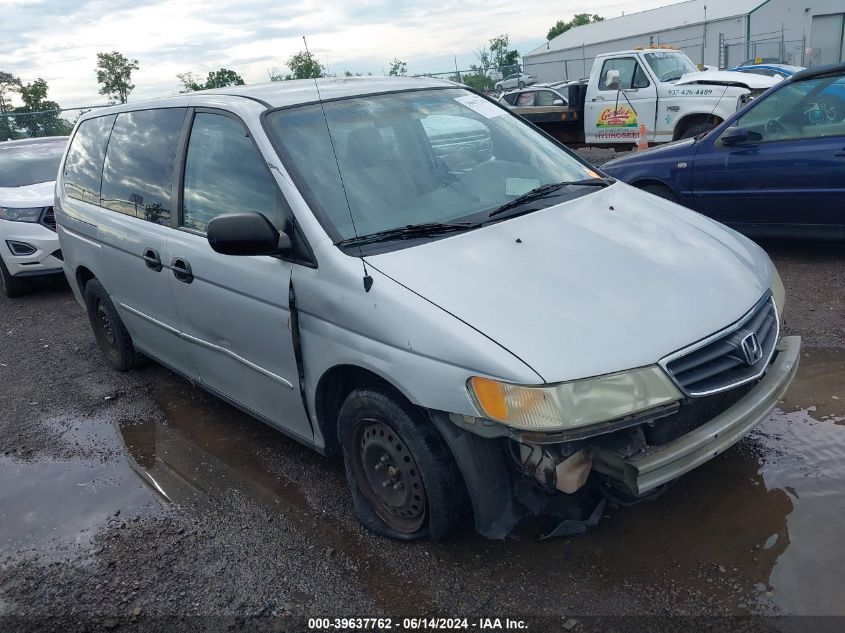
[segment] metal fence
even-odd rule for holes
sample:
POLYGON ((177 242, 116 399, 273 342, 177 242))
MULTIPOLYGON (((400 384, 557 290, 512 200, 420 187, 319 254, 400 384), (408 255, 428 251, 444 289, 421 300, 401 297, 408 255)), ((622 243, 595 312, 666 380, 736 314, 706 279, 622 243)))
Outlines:
POLYGON ((756 35, 751 41, 747 41, 743 38, 720 38, 720 48, 719 65, 723 68, 730 68, 746 62, 752 63, 772 62, 777 62, 799 66, 812 66, 817 63, 811 51, 807 51, 806 38, 795 40, 786 40, 783 33, 779 31, 770 33, 756 35))
POLYGON ((104 107, 104 105, 91 106, 32 112, 6 112, 0 113, 0 141, 50 136, 62 136, 70 134, 76 122, 81 115, 93 109, 104 107))

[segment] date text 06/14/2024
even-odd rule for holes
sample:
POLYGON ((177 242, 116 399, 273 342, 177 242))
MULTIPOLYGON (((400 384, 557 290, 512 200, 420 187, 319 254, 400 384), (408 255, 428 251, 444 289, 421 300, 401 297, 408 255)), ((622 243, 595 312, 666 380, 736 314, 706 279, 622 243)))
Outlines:
POLYGON ((473 619, 463 618, 404 618, 400 620, 395 620, 391 618, 370 618, 353 617, 349 618, 308 618, 308 629, 317 631, 348 630, 393 631, 442 630, 528 630, 528 625, 524 620, 505 618, 477 618, 473 619))

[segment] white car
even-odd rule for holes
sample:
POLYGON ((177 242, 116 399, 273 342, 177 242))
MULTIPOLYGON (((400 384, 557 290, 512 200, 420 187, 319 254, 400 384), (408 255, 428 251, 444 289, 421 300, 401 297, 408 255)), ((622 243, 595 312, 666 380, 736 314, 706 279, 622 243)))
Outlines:
POLYGON ((0 286, 7 297, 15 297, 26 292, 30 277, 63 273, 63 261, 58 239, 53 208, 55 179, 60 162, 68 141, 66 136, 0 142, 0 286))
POLYGON ((505 90, 517 88, 521 89, 528 85, 536 83, 537 79, 535 75, 519 72, 507 76, 495 84, 495 89, 497 92, 501 92, 505 90))

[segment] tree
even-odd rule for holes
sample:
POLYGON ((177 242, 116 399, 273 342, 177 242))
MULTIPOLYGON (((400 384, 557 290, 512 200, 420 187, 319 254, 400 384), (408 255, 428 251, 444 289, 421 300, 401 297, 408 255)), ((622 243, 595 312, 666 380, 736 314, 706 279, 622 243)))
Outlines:
POLYGON ((518 50, 509 50, 509 38, 507 34, 503 34, 492 38, 489 42, 489 47, 491 58, 491 65, 500 69, 519 65, 519 55, 518 50))
POLYGON ((224 68, 209 72, 205 83, 199 83, 196 79, 194 73, 191 71, 177 75, 182 84, 184 89, 179 92, 190 92, 200 90, 225 87, 229 86, 244 85, 245 83, 242 77, 234 71, 224 68))
POLYGON ((60 118, 60 107, 58 103, 47 99, 48 85, 44 79, 39 78, 34 81, 21 86, 19 91, 24 105, 14 109, 15 113, 21 115, 31 114, 31 116, 22 116, 16 117, 17 127, 23 128, 28 136, 33 137, 59 135, 66 135, 70 133, 73 125, 60 118))
POLYGON ((317 78, 323 77, 326 70, 313 54, 307 51, 300 51, 289 58, 287 65, 291 72, 284 75, 275 70, 270 72, 270 77, 271 81, 317 78))
POLYGON ((138 60, 126 58, 122 53, 114 51, 110 53, 97 53, 97 62, 96 75, 98 83, 102 84, 99 93, 118 103, 126 103, 129 95, 135 86, 131 82, 132 71, 139 69, 138 60))
POLYGON ((407 63, 395 57, 390 64, 388 72, 388 76, 405 76, 407 73, 407 63))
POLYGON ((20 79, 8 72, 0 71, 0 113, 4 113, 11 110, 11 94, 20 91, 22 84, 20 79))
POLYGON ((225 68, 221 68, 216 71, 209 72, 205 86, 207 88, 220 88, 230 86, 244 85, 245 83, 242 77, 236 72, 225 68))
POLYGON ((581 13, 574 15, 573 19, 567 22, 560 20, 550 29, 547 35, 547 40, 551 40, 561 34, 575 27, 584 25, 595 22, 603 21, 604 18, 596 14, 581 13))

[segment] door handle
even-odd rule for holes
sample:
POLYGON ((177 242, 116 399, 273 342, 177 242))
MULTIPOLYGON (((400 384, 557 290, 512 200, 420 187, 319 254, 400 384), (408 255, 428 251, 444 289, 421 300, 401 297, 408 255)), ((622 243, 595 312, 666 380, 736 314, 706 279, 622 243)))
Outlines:
POLYGON ((172 270, 176 279, 184 283, 191 284, 194 278, 191 267, 189 263, 183 259, 179 258, 173 258, 171 264, 172 270))
POLYGON ((591 99, 592 102, 605 101, 605 98, 601 96, 597 96, 591 99))
POLYGON ((839 152, 836 152, 835 155, 837 157, 845 157, 845 148, 843 148, 843 150, 839 152))
POLYGON ((158 252, 151 248, 146 248, 143 253, 142 257, 147 267, 156 272, 160 272, 163 268, 158 252))

